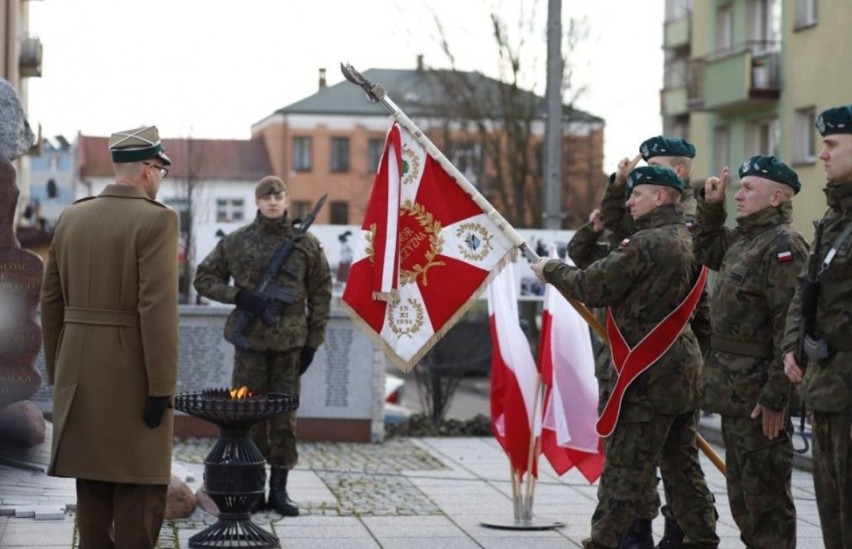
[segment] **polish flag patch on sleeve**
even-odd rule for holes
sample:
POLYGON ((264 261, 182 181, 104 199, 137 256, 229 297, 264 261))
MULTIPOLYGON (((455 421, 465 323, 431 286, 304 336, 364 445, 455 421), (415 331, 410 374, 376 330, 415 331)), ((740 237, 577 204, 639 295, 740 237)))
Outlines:
POLYGON ((630 241, 630 239, 629 238, 625 238, 620 242, 619 246, 621 247, 625 247, 630 241))
POLYGON ((788 251, 779 252, 777 255, 777 259, 779 263, 783 263, 791 261, 794 259, 793 256, 792 252, 788 250, 788 251))

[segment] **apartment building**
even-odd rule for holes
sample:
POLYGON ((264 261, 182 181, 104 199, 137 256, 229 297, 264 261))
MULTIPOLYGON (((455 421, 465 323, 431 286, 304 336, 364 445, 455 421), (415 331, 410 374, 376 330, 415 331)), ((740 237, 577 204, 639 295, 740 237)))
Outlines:
MULTIPOLYGON (((528 124, 529 138, 521 146, 530 148, 521 155, 535 163, 524 184, 524 195, 515 201, 526 201, 518 226, 538 227, 541 223, 540 198, 532 189, 538 189, 541 176, 541 144, 544 134, 545 106, 543 98, 529 92, 515 89, 515 98, 509 99, 506 85, 479 73, 424 69, 421 60, 416 69, 368 69, 363 74, 370 81, 383 86, 391 98, 498 210, 519 209, 520 203, 510 204, 510 193, 500 192, 513 184, 502 169, 516 147, 511 147, 506 126, 528 124), (525 116, 497 104, 512 100, 528 109, 525 116)), ((329 195, 327 206, 317 219, 317 223, 358 224, 362 222, 390 123, 389 113, 381 104, 370 102, 361 88, 345 81, 328 86, 324 69, 320 69, 318 91, 314 94, 278 110, 252 125, 252 136, 265 143, 274 173, 287 181, 293 215, 303 215, 324 193, 329 195)), ((588 213, 599 203, 603 189, 603 120, 590 114, 565 106, 563 119, 564 141, 562 209, 566 214, 562 228, 576 228, 586 221, 588 213)))
MULTIPOLYGON (((812 220, 821 216, 826 208, 822 189, 826 180, 818 156, 822 140, 814 126, 815 117, 825 108, 852 102, 852 84, 847 69, 852 61, 852 51, 845 42, 852 20, 852 4, 846 0, 666 0, 666 19, 663 30, 665 57, 664 86, 661 92, 661 109, 664 131, 689 138, 699 150, 693 166, 693 183, 698 184, 709 175, 718 174, 724 165, 736 170, 743 159, 756 154, 774 154, 794 168, 803 182, 803 189, 794 200, 794 226, 809 237, 813 232, 812 220)), ((733 185, 728 194, 732 202, 735 189, 733 185)))

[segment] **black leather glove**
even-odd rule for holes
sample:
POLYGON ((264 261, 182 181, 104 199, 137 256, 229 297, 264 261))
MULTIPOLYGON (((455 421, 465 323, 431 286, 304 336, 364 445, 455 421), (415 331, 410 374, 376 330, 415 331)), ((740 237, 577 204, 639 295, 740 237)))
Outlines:
POLYGON ((145 424, 150 428, 155 428, 160 425, 164 413, 169 406, 170 408, 170 396, 148 396, 143 417, 145 424))
POLYGON ((262 316, 266 308, 266 301, 261 297, 249 290, 244 289, 240 289, 235 297, 235 302, 237 307, 256 316, 262 316))
POLYGON ((299 373, 300 377, 308 368, 312 362, 316 352, 315 348, 308 346, 304 346, 301 351, 300 358, 299 373))

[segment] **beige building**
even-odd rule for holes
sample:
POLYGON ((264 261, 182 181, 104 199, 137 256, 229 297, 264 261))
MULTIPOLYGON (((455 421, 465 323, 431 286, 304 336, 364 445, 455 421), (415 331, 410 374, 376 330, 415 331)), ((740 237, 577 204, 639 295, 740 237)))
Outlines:
MULTIPOLYGON (((826 208, 822 190, 825 180, 819 154, 822 139, 814 127, 815 117, 826 107, 852 103, 852 81, 848 74, 852 59, 848 36, 852 23, 852 3, 847 0, 666 0, 666 20, 664 24, 665 74, 661 100, 664 131, 689 138, 699 150, 693 169, 694 185, 728 165, 734 173, 743 159, 756 154, 772 154, 794 167, 803 183, 803 189, 795 199, 794 226, 809 237, 813 234, 812 220, 821 216, 826 208)), ((731 201, 737 185, 732 185, 728 196, 731 201)))

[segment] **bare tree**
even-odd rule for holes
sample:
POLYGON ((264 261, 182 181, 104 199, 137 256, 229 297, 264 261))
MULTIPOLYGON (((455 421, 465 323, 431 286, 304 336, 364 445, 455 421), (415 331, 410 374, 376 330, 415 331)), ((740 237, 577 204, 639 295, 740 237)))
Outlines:
MULTIPOLYGON (((525 88, 523 83, 530 85, 528 74, 537 61, 524 57, 525 41, 534 31, 528 21, 519 23, 514 42, 508 24, 495 9, 491 10, 490 21, 500 79, 490 79, 479 73, 458 70, 454 53, 440 21, 435 18, 442 49, 450 66, 449 70, 427 70, 434 96, 447 99, 435 108, 435 117, 443 123, 437 141, 454 163, 465 158, 460 153, 473 147, 482 155, 467 162, 474 173, 475 183, 480 190, 511 223, 517 226, 534 227, 539 225, 542 218, 542 189, 543 181, 542 144, 543 136, 538 126, 543 120, 545 109, 543 98, 525 88)), ((590 186, 599 187, 600 173, 590 173, 585 169, 578 169, 577 160, 591 156, 593 143, 582 137, 572 137, 570 129, 576 114, 573 104, 585 90, 585 86, 575 86, 571 55, 588 34, 585 21, 572 19, 565 35, 564 53, 565 57, 562 91, 568 102, 563 109, 563 204, 569 215, 563 225, 577 227, 583 223, 599 197, 594 195, 589 201, 590 186)))

